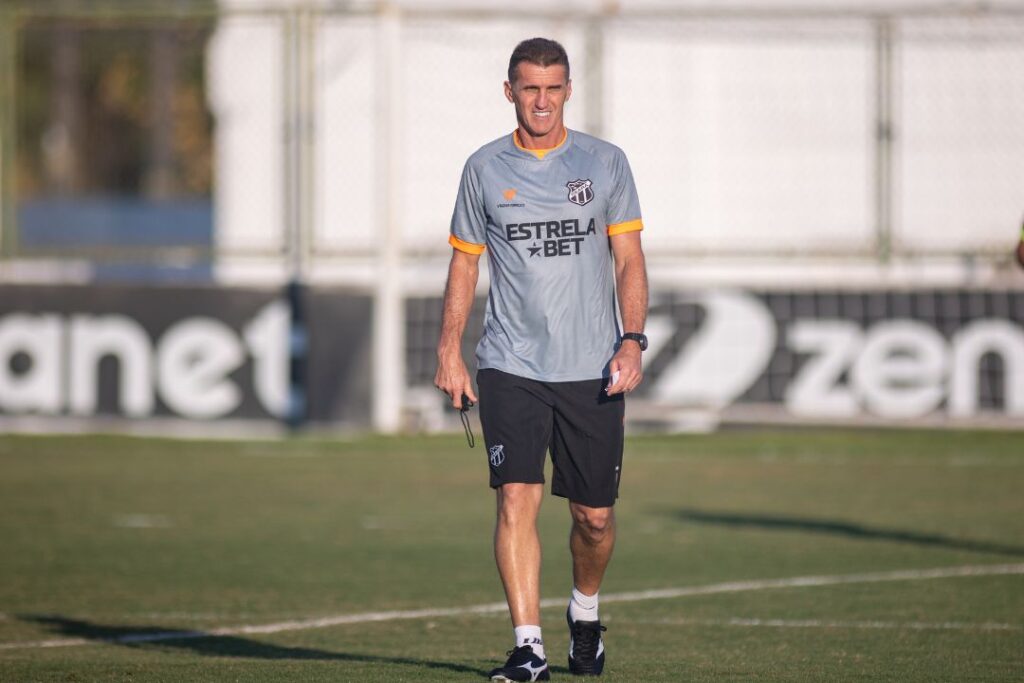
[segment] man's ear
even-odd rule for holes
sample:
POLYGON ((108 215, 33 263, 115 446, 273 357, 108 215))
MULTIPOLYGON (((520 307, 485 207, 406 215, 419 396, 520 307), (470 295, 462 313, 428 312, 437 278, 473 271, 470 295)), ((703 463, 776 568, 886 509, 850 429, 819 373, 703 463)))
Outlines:
POLYGON ((505 95, 507 99, 510 103, 514 103, 514 100, 512 90, 512 84, 508 81, 504 81, 504 89, 505 95))
POLYGON ((566 96, 565 101, 567 101, 571 98, 572 92, 572 81, 570 78, 567 82, 566 96))

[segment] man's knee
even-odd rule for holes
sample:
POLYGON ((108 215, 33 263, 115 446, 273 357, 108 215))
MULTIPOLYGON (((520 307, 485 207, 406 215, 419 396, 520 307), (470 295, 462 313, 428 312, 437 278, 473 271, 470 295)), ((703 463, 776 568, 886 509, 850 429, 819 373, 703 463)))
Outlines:
POLYGON ((593 508, 572 503, 571 509, 575 527, 592 543, 598 543, 605 539, 612 530, 614 525, 614 509, 610 507, 602 508, 593 508))
POLYGON ((510 483, 503 485, 497 489, 497 512, 499 520, 505 523, 514 523, 522 521, 532 522, 536 518, 543 495, 543 485, 535 484, 510 483))

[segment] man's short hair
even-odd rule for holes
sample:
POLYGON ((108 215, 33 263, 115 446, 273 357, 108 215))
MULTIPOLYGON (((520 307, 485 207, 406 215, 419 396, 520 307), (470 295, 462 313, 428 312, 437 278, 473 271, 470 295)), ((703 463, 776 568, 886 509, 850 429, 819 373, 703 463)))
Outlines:
POLYGON ((556 41, 544 38, 537 37, 520 42, 514 50, 509 61, 508 74, 509 83, 515 83, 517 65, 524 61, 541 67, 548 67, 554 65, 564 65, 566 78, 568 82, 570 71, 568 56, 563 46, 556 41))

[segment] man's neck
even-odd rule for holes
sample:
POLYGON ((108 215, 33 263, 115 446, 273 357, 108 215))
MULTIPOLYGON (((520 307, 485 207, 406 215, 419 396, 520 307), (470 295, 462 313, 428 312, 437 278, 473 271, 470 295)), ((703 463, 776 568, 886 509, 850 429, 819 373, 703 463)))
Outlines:
POLYGON ((564 124, 555 128, 544 136, 534 137, 527 132, 521 124, 517 129, 517 141, 524 149, 535 150, 549 150, 559 146, 565 139, 567 135, 567 131, 564 124))

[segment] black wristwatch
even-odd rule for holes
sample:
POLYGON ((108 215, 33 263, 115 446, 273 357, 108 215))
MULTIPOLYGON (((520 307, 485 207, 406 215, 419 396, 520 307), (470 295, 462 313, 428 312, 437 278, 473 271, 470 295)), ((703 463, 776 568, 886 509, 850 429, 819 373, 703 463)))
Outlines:
POLYGON ((648 339, 643 333, 631 332, 626 332, 621 335, 621 340, 631 340, 636 342, 639 344, 641 351, 645 351, 648 347, 648 339))

